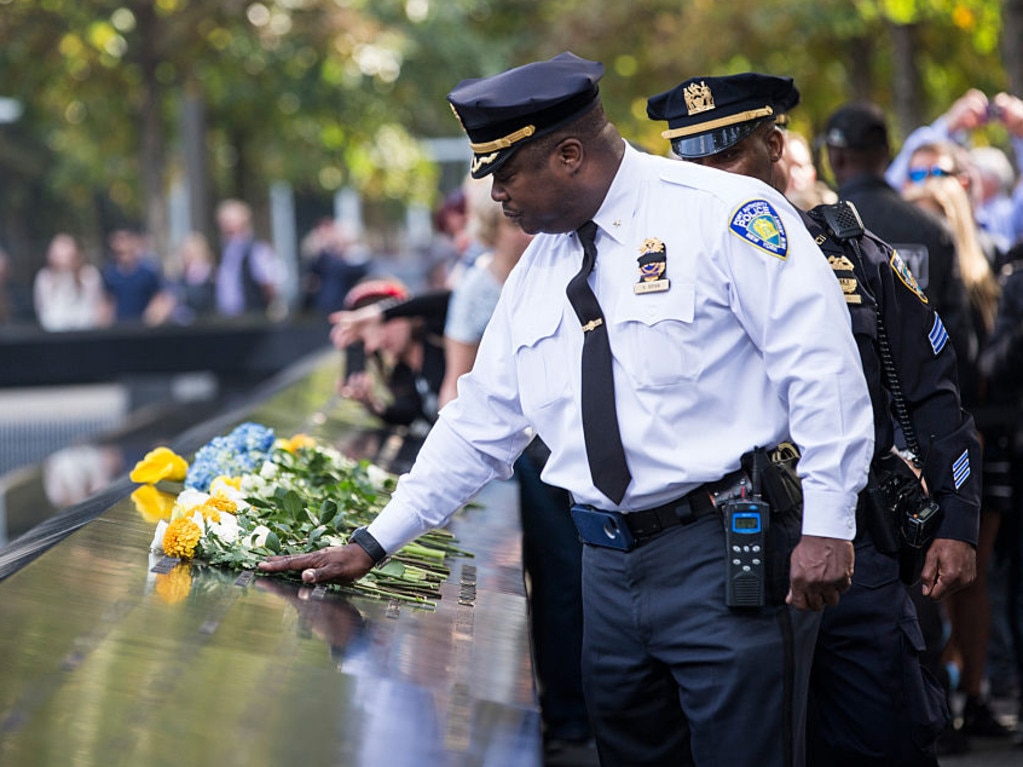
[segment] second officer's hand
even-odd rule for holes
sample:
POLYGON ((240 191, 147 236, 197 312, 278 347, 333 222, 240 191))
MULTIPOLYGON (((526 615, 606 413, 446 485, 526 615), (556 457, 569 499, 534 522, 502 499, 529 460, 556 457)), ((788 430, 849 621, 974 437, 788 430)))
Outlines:
POLYGON ((307 554, 271 556, 257 565, 260 571, 269 573, 300 570, 303 583, 318 583, 329 582, 348 583, 358 579, 365 575, 373 568, 374 562, 362 547, 356 544, 350 544, 344 546, 327 548, 307 554))
POLYGON ((838 604, 840 595, 849 589, 854 568, 854 549, 851 541, 817 536, 804 535, 791 554, 790 589, 785 602, 797 608, 818 611, 828 605, 833 606, 838 604))
POLYGON ((922 589, 923 594, 935 600, 941 599, 944 595, 965 588, 974 582, 976 575, 976 551, 972 545, 966 542, 953 539, 935 538, 927 552, 921 575, 922 589))

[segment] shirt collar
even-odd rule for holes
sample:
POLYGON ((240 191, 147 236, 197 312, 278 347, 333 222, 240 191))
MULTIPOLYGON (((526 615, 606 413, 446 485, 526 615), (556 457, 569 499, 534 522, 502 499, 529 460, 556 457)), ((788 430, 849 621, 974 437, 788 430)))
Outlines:
POLYGON ((641 154, 625 141, 624 156, 602 204, 593 219, 604 233, 620 245, 624 243, 626 232, 635 212, 638 189, 638 183, 641 154))

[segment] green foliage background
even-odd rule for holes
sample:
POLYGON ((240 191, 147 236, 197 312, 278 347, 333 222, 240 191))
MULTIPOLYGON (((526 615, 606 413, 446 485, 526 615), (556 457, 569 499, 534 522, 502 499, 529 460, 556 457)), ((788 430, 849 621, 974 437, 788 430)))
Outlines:
POLYGON ((803 94, 803 106, 793 115, 795 128, 814 135, 831 109, 850 98, 870 97, 891 110, 896 137, 934 117, 971 86, 990 93, 1020 87, 1022 65, 1002 29, 1018 29, 1023 4, 1016 0, 763 0, 755 5, 724 0, 402 0, 39 0, 0 0, 0 94, 24 105, 20 120, 0 127, 0 240, 26 275, 39 268, 43 246, 53 232, 67 229, 98 241, 108 227, 126 220, 157 231, 166 226, 159 213, 171 181, 184 177, 181 117, 186 100, 203 105, 206 127, 202 142, 212 200, 231 195, 260 200, 273 180, 287 180, 303 195, 328 197, 343 184, 357 188, 366 200, 382 204, 435 203, 441 191, 439 171, 418 139, 460 135, 444 96, 461 78, 481 76, 565 50, 605 62, 608 71, 601 85, 609 112, 627 138, 656 150, 660 128, 645 119, 645 98, 693 75, 755 70, 794 76, 803 94))

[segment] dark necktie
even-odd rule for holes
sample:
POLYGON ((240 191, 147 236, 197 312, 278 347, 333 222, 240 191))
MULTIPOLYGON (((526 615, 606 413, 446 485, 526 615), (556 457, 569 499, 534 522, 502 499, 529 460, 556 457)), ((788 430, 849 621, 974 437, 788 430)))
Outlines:
POLYGON ((588 277, 594 266, 596 257, 595 239, 597 227, 593 221, 589 221, 576 230, 585 252, 582 267, 567 285, 566 293, 582 325, 584 336, 582 359, 582 416, 585 446, 594 485, 616 504, 620 503, 631 478, 621 440, 615 402, 611 355, 606 324, 599 304, 588 283, 588 277))

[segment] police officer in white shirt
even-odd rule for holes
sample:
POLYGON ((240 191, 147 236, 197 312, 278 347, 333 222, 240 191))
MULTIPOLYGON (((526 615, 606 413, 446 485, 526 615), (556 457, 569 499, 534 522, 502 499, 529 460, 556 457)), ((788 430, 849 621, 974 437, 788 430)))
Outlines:
MULTIPOLYGON (((873 445, 872 411, 853 336, 833 333, 849 320, 841 291, 796 213, 776 190, 751 179, 642 154, 628 145, 604 116, 597 89, 603 65, 565 53, 484 79, 462 81, 447 97, 471 141, 473 177, 492 176, 492 196, 525 231, 538 234, 510 276, 480 346, 474 369, 460 380, 458 398, 444 408, 412 467, 377 520, 353 534, 350 545, 301 556, 272 557, 259 566, 265 571, 301 570, 305 582, 350 581, 367 573, 377 561, 446 519, 491 479, 510 477, 512 464, 535 432, 552 450, 542 479, 572 492, 583 541, 584 683, 602 765, 714 765, 776 767, 802 764, 807 675, 821 608, 836 604, 852 578, 857 494, 865 483, 873 445), (761 551, 726 550, 726 534, 742 533, 745 524, 723 524, 726 496, 754 497, 749 475, 739 472, 743 455, 789 441, 799 448, 804 514, 793 535, 787 594, 768 594, 758 607, 725 604, 732 564, 762 572, 761 551), (596 267, 577 275, 593 248, 583 240, 595 230, 596 267), (592 362, 593 338, 603 342, 603 363, 592 362), (581 309, 588 287, 597 301, 581 309)), ((775 523, 747 504, 759 530, 775 523)))

